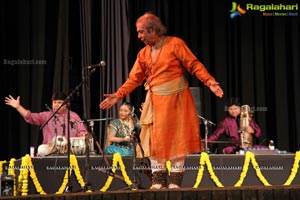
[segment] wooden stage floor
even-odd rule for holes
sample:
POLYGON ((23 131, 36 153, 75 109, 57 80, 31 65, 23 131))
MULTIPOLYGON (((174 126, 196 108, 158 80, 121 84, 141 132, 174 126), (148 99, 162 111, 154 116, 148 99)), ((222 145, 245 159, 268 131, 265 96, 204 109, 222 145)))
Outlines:
POLYGON ((300 200, 300 186, 253 186, 244 186, 238 188, 234 187, 214 188, 199 188, 195 189, 191 188, 170 189, 156 190, 137 190, 133 191, 129 190, 121 190, 102 192, 95 192, 85 193, 81 192, 75 193, 66 193, 58 195, 51 194, 49 195, 35 195, 21 196, 11 197, 5 196, 0 197, 0 199, 19 199, 26 200, 24 199, 33 200, 97 200, 161 200, 159 199, 168 200, 174 200, 178 199, 187 200, 257 200, 289 200, 287 199, 296 200, 300 200))

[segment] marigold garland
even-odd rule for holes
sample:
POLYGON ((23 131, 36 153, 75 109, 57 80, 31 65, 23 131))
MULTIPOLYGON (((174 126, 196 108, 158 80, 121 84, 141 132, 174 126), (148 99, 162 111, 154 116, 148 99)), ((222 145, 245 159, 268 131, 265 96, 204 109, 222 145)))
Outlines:
POLYGON ((70 177, 72 173, 72 170, 74 170, 75 175, 77 179, 77 180, 81 187, 84 187, 85 183, 82 176, 80 172, 80 170, 77 159, 75 155, 71 154, 70 157, 70 163, 69 167, 66 171, 63 180, 62 184, 59 189, 56 193, 57 194, 62 194, 64 191, 67 185, 68 181, 68 172, 70 177))
POLYGON ((245 178, 248 171, 248 169, 251 159, 251 154, 252 156, 251 152, 247 151, 245 157, 243 168, 242 167, 242 172, 241 172, 239 180, 235 183, 234 187, 240 187, 242 184, 245 178))
POLYGON ((27 161, 27 159, 25 155, 22 159, 21 164, 20 172, 18 178, 18 193, 22 195, 23 196, 28 195, 28 169, 25 167, 23 166, 28 166, 27 161))
MULTIPOLYGON (((31 159, 31 158, 28 154, 21 158, 23 159, 22 160, 20 170, 20 174, 18 178, 19 187, 18 185, 19 192, 20 192, 22 196, 24 196, 28 194, 28 174, 30 171, 30 176, 32 179, 35 187, 38 193, 42 194, 46 194, 41 185, 36 175, 31 159)), ((79 184, 83 187, 85 183, 81 174, 80 171, 76 157, 74 155, 70 155, 70 166, 66 171, 62 184, 56 194, 62 194, 68 182, 68 171, 71 175, 73 169, 75 173, 75 175, 79 184)))
POLYGON ((168 172, 169 177, 170 176, 171 168, 172 165, 170 160, 169 160, 167 161, 166 162, 166 168, 168 172))
POLYGON ((299 150, 298 152, 296 152, 294 161, 293 166, 291 170, 291 174, 290 175, 286 181, 283 185, 288 186, 291 184, 295 177, 297 173, 299 168, 300 152, 299 150))
POLYGON ((240 187, 242 184, 245 178, 249 168, 250 163, 250 161, 252 165, 256 172, 256 174, 259 179, 263 184, 265 186, 269 186, 271 185, 265 178, 261 172, 260 168, 257 162, 256 162, 254 153, 247 151, 246 154, 244 163, 241 174, 240 173, 240 178, 236 183, 234 186, 235 187, 240 187))
POLYGON ((7 161, 5 159, 4 161, 0 161, 0 175, 4 174, 3 173, 3 163, 4 165, 7 161))
MULTIPOLYGON (((206 161, 206 165, 211 178, 218 188, 219 187, 224 187, 222 183, 220 182, 218 178, 215 174, 213 170, 212 165, 210 161, 209 157, 207 153, 205 153, 203 154, 204 156, 206 161)), ((202 153, 201 155, 202 157, 202 153)))
POLYGON ((204 153, 201 153, 200 160, 199 159, 200 169, 198 171, 195 184, 194 184, 193 188, 198 188, 199 185, 203 177, 204 167, 205 163, 205 159, 206 159, 204 155, 203 157, 204 153))
POLYGON ((15 197, 17 193, 16 186, 16 180, 15 167, 15 163, 16 159, 15 158, 11 158, 9 163, 8 174, 8 175, 12 175, 14 178, 14 189, 13 193, 15 197))
POLYGON ((54 194, 62 194, 64 191, 67 185, 68 181, 68 172, 71 177, 71 175, 72 171, 68 169, 67 169, 64 176, 63 181, 60 187, 56 193, 54 194))
MULTIPOLYGON (((32 162, 31 158, 28 154, 21 158, 22 160, 20 168, 20 172, 17 180, 16 182, 15 164, 16 159, 13 158, 9 160, 8 174, 13 176, 15 180, 14 183, 14 196, 20 194, 23 196, 28 195, 28 182, 29 172, 31 178, 38 193, 42 194, 46 194, 43 189, 36 175, 32 162), (16 183, 17 181, 18 185, 18 191, 16 183)), ((263 175, 253 153, 247 150, 243 166, 240 176, 239 180, 235 183, 234 187, 238 187, 242 185, 245 178, 247 174, 249 168, 250 162, 255 170, 257 176, 262 183, 266 186, 270 186, 270 184, 263 175)), ((198 187, 202 179, 205 166, 206 166, 211 178, 217 187, 224 187, 217 177, 214 172, 213 167, 208 154, 204 152, 202 152, 199 160, 200 168, 197 174, 196 181, 193 187, 196 188, 198 187)), ((70 155, 70 167, 66 170, 62 184, 56 194, 62 194, 68 182, 68 173, 72 174, 72 170, 74 170, 75 175, 79 184, 84 187, 85 183, 81 174, 77 159, 74 155, 70 155)), ((115 173, 118 164, 120 168, 125 181, 127 185, 132 186, 132 182, 128 176, 122 158, 120 154, 114 154, 112 162, 112 172, 115 173)), ((283 185, 290 185, 294 179, 298 171, 299 167, 300 155, 300 150, 295 155, 293 166, 291 170, 291 173, 283 185)), ((108 176, 104 186, 99 191, 107 191, 111 184, 114 176, 108 176)), ((0 172, 3 173, 3 165, 7 161, 0 161, 0 172)), ((167 160, 166 166, 169 172, 171 169, 171 162, 167 160)))
POLYGON ((256 160, 255 161, 255 156, 251 151, 251 161, 252 165, 256 172, 256 174, 259 179, 263 184, 265 186, 271 186, 271 185, 266 179, 261 172, 260 168, 256 160))
POLYGON ((222 183, 220 182, 218 178, 215 174, 213 170, 212 165, 209 158, 208 154, 206 152, 202 152, 201 155, 199 163, 200 163, 200 168, 197 175, 196 181, 193 187, 194 188, 198 188, 199 185, 202 179, 204 170, 204 166, 206 163, 207 168, 211 178, 218 188, 219 187, 224 187, 222 183))
MULTIPOLYGON (((122 174, 125 182, 129 187, 130 185, 131 187, 132 183, 128 175, 127 174, 124 163, 123 162, 121 155, 118 153, 117 153, 113 155, 112 167, 112 171, 114 174, 117 168, 117 164, 119 164, 121 171, 122 174)), ((110 186, 112 182, 113 178, 113 176, 108 176, 108 177, 104 185, 100 190, 100 191, 105 192, 110 186)))
POLYGON ((42 194, 46 194, 42 188, 42 187, 36 175, 33 164, 32 163, 31 156, 30 158, 29 154, 26 154, 23 158, 22 156, 22 160, 20 168, 20 173, 18 179, 18 188, 21 193, 22 196, 26 196, 28 193, 28 173, 30 173, 30 176, 38 193, 42 194))
POLYGON ((77 180, 81 187, 84 187, 85 185, 84 179, 83 178, 80 172, 80 170, 76 156, 72 154, 71 156, 70 154, 70 162, 71 162, 70 166, 72 166, 77 180))

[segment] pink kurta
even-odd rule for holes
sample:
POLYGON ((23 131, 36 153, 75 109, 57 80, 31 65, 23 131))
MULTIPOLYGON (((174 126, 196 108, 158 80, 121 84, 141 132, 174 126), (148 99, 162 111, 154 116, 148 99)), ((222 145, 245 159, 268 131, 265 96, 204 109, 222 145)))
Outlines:
MULTIPOLYGON (((64 136, 67 138, 68 134, 68 130, 66 125, 68 121, 67 118, 67 111, 61 114, 56 114, 57 118, 53 118, 44 126, 43 131, 43 144, 48 144, 55 136, 55 131, 57 132, 57 136, 64 136), (66 128, 64 130, 64 124, 66 128)), ((71 111, 70 112, 70 121, 69 125, 70 129, 70 137, 77 137, 84 136, 87 132, 85 127, 80 118, 75 112, 71 111)), ((24 120, 28 123, 40 126, 44 124, 50 117, 53 114, 49 111, 37 113, 32 113, 32 112, 28 110, 27 114, 24 118, 24 120)))
MULTIPOLYGON (((202 145, 200 136, 199 123, 197 113, 192 96, 186 81, 185 89, 174 94, 168 95, 158 95, 152 92, 151 96, 153 108, 153 125, 151 129, 150 141, 151 157, 157 160, 169 160, 202 150, 202 145)), ((151 63, 150 46, 144 47, 138 54, 137 59, 129 75, 128 79, 119 89, 116 94, 120 99, 133 91, 136 87, 142 84, 145 79, 150 87, 150 92, 152 87, 157 86, 175 79, 184 76, 184 68, 190 73, 194 75, 206 85, 209 85, 210 81, 214 81, 214 79, 208 72, 202 63, 198 61, 194 55, 186 45, 184 41, 176 37, 165 37, 165 42, 155 63, 151 63)))

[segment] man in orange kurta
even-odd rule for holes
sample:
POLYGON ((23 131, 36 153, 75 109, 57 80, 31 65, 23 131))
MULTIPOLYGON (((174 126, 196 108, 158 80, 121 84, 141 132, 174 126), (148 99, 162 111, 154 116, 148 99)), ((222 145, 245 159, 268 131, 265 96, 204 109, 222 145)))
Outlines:
POLYGON ((150 139, 142 142, 149 151, 145 153, 150 157, 153 174, 152 188, 158 189, 166 187, 166 176, 165 161, 171 160, 172 166, 170 178, 169 188, 175 188, 180 187, 182 180, 184 168, 184 159, 187 154, 197 152, 203 149, 200 136, 199 123, 196 108, 187 82, 184 76, 185 70, 195 76, 207 86, 219 97, 223 97, 223 92, 219 84, 209 73, 204 66, 195 56, 187 46, 184 41, 176 37, 166 36, 166 29, 162 24, 159 18, 151 13, 146 13, 137 20, 136 24, 138 36, 146 45, 138 54, 137 58, 126 82, 113 94, 106 94, 106 99, 100 103, 100 108, 107 109, 129 94, 146 80, 145 87, 148 91, 140 120, 142 125, 141 139, 146 138, 150 139))

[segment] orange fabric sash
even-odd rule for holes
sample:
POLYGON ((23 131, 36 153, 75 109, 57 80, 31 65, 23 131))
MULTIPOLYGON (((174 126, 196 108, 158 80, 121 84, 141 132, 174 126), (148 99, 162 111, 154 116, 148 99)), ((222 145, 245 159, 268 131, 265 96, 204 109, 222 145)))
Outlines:
POLYGON ((141 114, 140 121, 142 127, 140 135, 141 141, 141 145, 143 149, 142 151, 138 145, 136 149, 137 155, 137 157, 141 158, 146 157, 150 157, 151 155, 150 141, 153 123, 153 111, 151 95, 152 92, 156 94, 157 95, 169 95, 177 93, 182 91, 185 89, 186 83, 184 76, 181 76, 177 78, 157 86, 150 88, 148 84, 146 82, 145 85, 145 90, 148 90, 145 101, 143 105, 143 109, 141 114))

